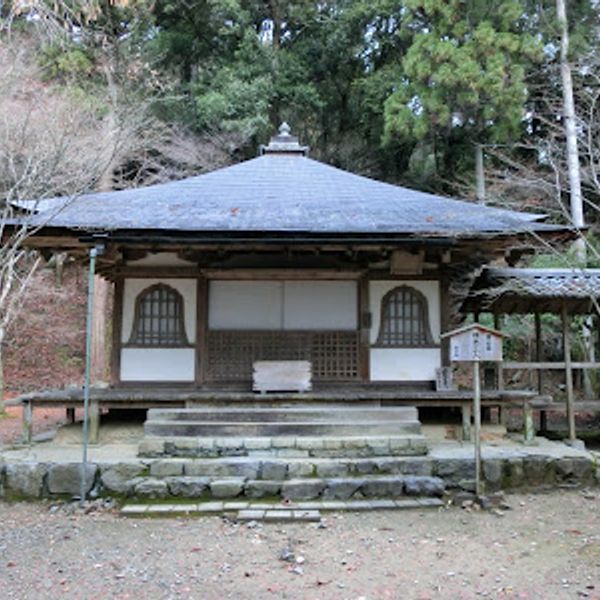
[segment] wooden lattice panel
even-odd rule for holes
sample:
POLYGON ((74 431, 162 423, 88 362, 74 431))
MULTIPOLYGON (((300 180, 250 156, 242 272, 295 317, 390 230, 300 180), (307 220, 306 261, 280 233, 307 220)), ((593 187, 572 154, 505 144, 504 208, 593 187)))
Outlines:
POLYGON ((252 366, 255 361, 299 360, 311 361, 314 380, 329 381, 350 380, 359 378, 359 334, 355 331, 261 331, 213 330, 208 332, 207 347, 207 377, 209 381, 217 382, 252 381, 252 366))

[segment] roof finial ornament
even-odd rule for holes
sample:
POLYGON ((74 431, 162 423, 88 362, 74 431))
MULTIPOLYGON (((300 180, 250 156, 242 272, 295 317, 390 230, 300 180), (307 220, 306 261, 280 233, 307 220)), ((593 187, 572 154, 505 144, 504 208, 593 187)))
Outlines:
POLYGON ((284 121, 280 124, 279 131, 279 135, 283 137, 290 137, 291 135, 291 129, 288 123, 284 121))
POLYGON ((260 154, 293 154, 307 156, 309 148, 306 146, 301 146, 298 141, 297 137, 292 135, 290 125, 284 121, 279 127, 278 134, 272 137, 268 145, 260 147, 260 154))

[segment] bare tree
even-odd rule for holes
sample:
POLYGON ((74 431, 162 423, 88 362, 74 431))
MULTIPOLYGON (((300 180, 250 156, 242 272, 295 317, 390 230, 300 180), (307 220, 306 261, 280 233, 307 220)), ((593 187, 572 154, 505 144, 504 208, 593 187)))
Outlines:
MULTIPOLYGON (((35 230, 25 223, 17 224, 16 218, 26 211, 37 211, 48 198, 58 196, 68 199, 92 188, 102 175, 106 167, 107 145, 102 122, 95 108, 45 84, 32 67, 33 63, 28 56, 27 43, 9 43, 0 47, 0 184, 0 324, 0 411, 4 411, 4 382, 2 374, 2 347, 7 330, 19 306, 19 299, 40 262, 40 257, 27 248, 26 241, 35 230)), ((118 151, 118 143, 111 143, 110 156, 118 151)), ((60 204, 56 203, 56 210, 60 210, 60 204)))

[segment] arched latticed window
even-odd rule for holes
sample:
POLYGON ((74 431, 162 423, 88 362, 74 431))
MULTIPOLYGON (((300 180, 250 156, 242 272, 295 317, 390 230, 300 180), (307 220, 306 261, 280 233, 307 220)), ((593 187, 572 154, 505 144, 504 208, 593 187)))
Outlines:
POLYGON ((382 299, 380 326, 376 346, 387 347, 420 347, 433 345, 429 324, 427 299, 420 291, 408 286, 400 286, 389 291, 382 299))
POLYGON ((168 285, 162 284, 156 284, 142 291, 138 296, 136 300, 134 323, 129 345, 156 347, 179 347, 189 345, 185 332, 184 317, 184 302, 180 293, 168 285))

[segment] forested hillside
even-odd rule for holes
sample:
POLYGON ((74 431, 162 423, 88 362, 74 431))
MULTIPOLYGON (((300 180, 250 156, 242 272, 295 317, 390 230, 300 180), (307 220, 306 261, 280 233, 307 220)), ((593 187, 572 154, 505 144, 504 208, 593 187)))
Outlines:
MULTIPOLYGON (((283 119, 289 122, 315 158, 374 177, 452 194, 474 196, 475 144, 483 145, 491 202, 509 199, 526 207, 547 201, 556 212, 557 192, 564 191, 564 141, 561 127, 560 36, 554 1, 406 0, 339 0, 319 2, 304 0, 131 0, 55 2, 28 0, 1 4, 3 61, 19 61, 17 77, 31 88, 24 93, 39 93, 87 112, 88 123, 78 129, 78 135, 111 146, 113 155, 108 165, 111 187, 124 187, 180 177, 251 157, 283 119)), ((591 0, 569 3, 570 57, 574 78, 584 176, 588 194, 597 195, 598 119, 596 104, 600 70, 598 54, 598 6, 591 0)))

